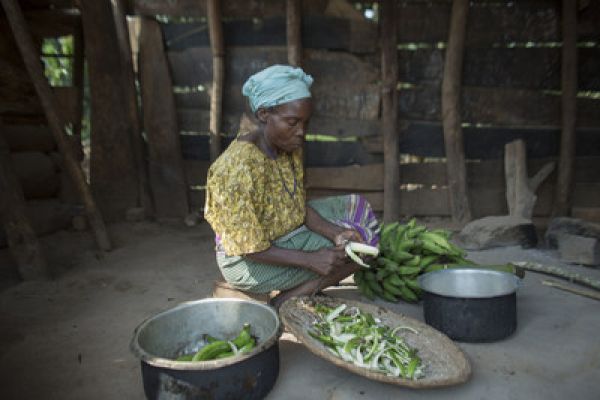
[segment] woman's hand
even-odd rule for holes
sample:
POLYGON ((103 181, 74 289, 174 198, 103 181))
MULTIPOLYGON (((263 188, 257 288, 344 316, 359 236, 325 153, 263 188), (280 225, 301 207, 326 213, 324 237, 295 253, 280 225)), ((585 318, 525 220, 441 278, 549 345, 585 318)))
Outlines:
POLYGON ((355 230, 347 229, 342 231, 335 236, 334 241, 335 246, 343 246, 350 241, 363 243, 364 242, 360 234, 355 230))
POLYGON ((307 253, 308 262, 307 268, 320 275, 327 275, 331 273, 333 269, 344 266, 347 262, 346 255, 344 249, 340 247, 326 247, 313 252, 307 253))

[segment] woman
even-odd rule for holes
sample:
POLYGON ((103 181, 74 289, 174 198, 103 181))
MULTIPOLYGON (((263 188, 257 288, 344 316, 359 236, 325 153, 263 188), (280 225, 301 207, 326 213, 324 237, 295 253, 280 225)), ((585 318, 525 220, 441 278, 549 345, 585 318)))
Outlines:
POLYGON ((250 133, 240 135, 210 167, 208 174, 205 216, 216 234, 217 263, 226 281, 237 289, 257 293, 281 292, 271 302, 276 307, 290 297, 312 293, 334 284, 353 273, 359 267, 346 257, 343 246, 348 240, 377 244, 377 222, 369 205, 361 197, 353 195, 321 199, 306 203, 305 197, 302 149, 312 109, 310 89, 313 79, 299 68, 275 64, 249 78, 242 89, 260 126, 250 133))

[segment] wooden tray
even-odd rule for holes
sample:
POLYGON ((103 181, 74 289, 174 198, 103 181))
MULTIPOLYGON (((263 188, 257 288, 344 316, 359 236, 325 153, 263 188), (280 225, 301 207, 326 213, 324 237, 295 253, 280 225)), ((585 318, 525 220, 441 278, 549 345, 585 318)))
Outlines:
POLYGON ((449 386, 463 383, 467 381, 472 373, 469 361, 459 347, 445 335, 431 327, 417 320, 401 314, 397 314, 375 305, 354 301, 329 297, 316 296, 312 298, 306 297, 293 298, 287 301, 281 306, 279 314, 285 326, 313 353, 336 365, 352 372, 374 380, 412 388, 431 388, 449 386), (410 327, 416 330, 418 334, 403 330, 403 336, 408 345, 418 349, 418 354, 425 365, 425 377, 417 380, 412 380, 387 375, 359 367, 345 361, 329 352, 323 344, 309 335, 308 329, 316 318, 310 307, 317 302, 334 308, 343 303, 369 313, 378 318, 385 324, 393 328, 400 325, 410 327))

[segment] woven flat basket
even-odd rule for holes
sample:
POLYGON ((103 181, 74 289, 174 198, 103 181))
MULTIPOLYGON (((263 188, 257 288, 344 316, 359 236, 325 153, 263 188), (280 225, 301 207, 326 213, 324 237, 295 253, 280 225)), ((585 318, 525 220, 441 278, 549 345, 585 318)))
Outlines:
POLYGON ((456 344, 445 335, 431 327, 417 320, 401 314, 394 313, 376 305, 331 297, 315 296, 311 298, 307 297, 293 298, 287 301, 281 306, 279 314, 285 326, 314 354, 340 367, 369 379, 411 388, 420 389, 442 387, 460 384, 466 382, 471 374, 470 364, 465 355, 456 344), (345 361, 328 351, 323 344, 309 335, 308 330, 316 318, 312 308, 317 302, 330 307, 336 307, 343 303, 371 314, 390 327, 403 326, 415 329, 418 334, 402 329, 401 334, 407 344, 418 350, 418 354, 425 366, 425 377, 415 380, 392 376, 382 373, 365 369, 345 361))

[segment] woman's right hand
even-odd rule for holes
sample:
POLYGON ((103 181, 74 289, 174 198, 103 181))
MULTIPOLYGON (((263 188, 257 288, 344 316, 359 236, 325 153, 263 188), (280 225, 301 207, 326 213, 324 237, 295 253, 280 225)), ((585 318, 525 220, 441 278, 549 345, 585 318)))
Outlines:
POLYGON ((320 275, 328 275, 335 268, 341 267, 347 263, 345 251, 343 247, 326 247, 313 252, 307 253, 308 259, 308 268, 312 271, 320 275))

